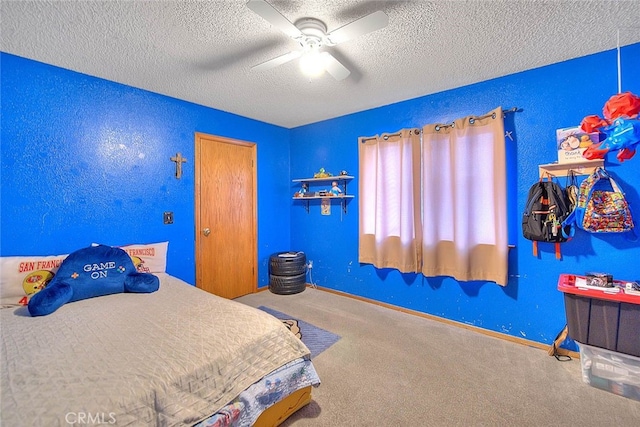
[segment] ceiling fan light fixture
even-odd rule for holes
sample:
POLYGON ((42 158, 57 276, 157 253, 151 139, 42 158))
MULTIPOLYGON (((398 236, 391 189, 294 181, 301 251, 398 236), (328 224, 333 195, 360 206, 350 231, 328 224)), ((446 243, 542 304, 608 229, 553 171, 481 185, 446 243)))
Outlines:
POLYGON ((301 70, 306 76, 311 77, 317 77, 323 74, 325 70, 325 57, 321 54, 317 48, 312 48, 305 51, 299 61, 299 65, 301 70))
POLYGON ((319 50, 334 46, 360 36, 387 27, 389 20, 387 16, 383 11, 378 11, 362 17, 328 33, 326 25, 321 21, 315 18, 309 17, 298 19, 295 24, 291 22, 265 0, 249 0, 247 5, 252 11, 299 43, 302 49, 284 54, 250 68, 259 71, 273 68, 298 58, 300 58, 299 64, 302 72, 309 77, 317 77, 325 71, 338 81, 345 80, 350 74, 350 70, 334 56, 326 50, 322 51, 319 50))

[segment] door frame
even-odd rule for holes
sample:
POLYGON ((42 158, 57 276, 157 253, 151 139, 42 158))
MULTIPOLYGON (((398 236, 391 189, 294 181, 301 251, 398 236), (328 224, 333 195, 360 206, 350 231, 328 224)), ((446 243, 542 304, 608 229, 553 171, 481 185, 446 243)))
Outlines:
POLYGON ((202 139, 213 140, 217 143, 223 143, 247 147, 251 148, 253 166, 252 171, 253 178, 252 183, 254 190, 252 204, 252 233, 254 237, 252 242, 253 246, 252 257, 253 255, 253 293, 257 292, 258 288, 258 230, 257 207, 257 145, 256 143, 199 132, 195 132, 194 137, 195 194, 194 192, 195 206, 194 252, 195 258, 195 284, 197 288, 202 274, 201 271, 200 242, 202 229, 200 209, 202 205, 200 197, 200 190, 202 185, 201 176, 201 149, 202 139))

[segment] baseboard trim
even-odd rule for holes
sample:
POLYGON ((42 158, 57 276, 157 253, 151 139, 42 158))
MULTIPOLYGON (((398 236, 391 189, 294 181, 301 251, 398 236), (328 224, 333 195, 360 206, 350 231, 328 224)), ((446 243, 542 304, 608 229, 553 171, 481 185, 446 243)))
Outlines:
MULTIPOLYGON (((414 310, 409 309, 375 300, 324 287, 307 284, 307 286, 326 292, 350 298, 390 309, 412 315, 469 330, 485 335, 522 345, 548 351, 550 346, 537 342, 474 326, 414 310)), ((580 358, 579 352, 562 349, 564 354, 576 359, 580 358)))

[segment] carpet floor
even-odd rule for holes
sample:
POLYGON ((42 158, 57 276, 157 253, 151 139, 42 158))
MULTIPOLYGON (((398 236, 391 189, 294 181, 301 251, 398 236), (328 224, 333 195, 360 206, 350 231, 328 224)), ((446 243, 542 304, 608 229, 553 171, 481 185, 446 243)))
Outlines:
POLYGON ((323 384, 313 390, 313 401, 288 419, 282 426, 529 426, 600 426, 635 427, 640 425, 640 402, 597 389, 582 382, 580 359, 561 363, 542 350, 484 335, 473 331, 308 287, 304 292, 292 295, 279 295, 266 291, 241 297, 236 300, 255 307, 267 306, 337 334, 342 338, 312 360, 323 384))
POLYGON ((310 350, 312 359, 316 357, 340 339, 339 336, 295 317, 264 306, 258 306, 259 309, 268 313, 279 319, 297 336, 301 339, 310 350))

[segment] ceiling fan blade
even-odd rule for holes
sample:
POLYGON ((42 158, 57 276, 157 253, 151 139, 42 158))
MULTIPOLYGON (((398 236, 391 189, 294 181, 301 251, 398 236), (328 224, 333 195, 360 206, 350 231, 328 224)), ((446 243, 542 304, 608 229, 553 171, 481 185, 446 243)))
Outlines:
POLYGON ((251 0, 247 2, 247 7, 260 16, 272 25, 276 27, 289 36, 293 38, 298 37, 302 35, 301 31, 274 8, 270 4, 263 0, 251 0))
POLYGON ((326 51, 321 53, 323 63, 326 71, 335 79, 339 82, 349 76, 350 70, 348 69, 332 55, 326 51))
POLYGON ((327 37, 333 45, 341 43, 367 33, 382 29, 388 25, 389 19, 387 15, 382 11, 377 11, 341 27, 327 34, 327 37))
POLYGON ((300 51, 292 51, 288 53, 277 57, 257 65, 250 68, 255 71, 259 71, 271 69, 286 63, 295 59, 301 56, 302 52, 300 51))

